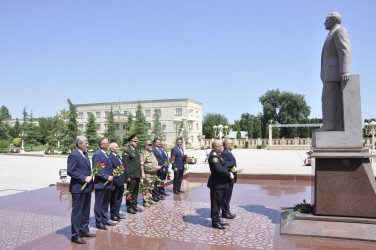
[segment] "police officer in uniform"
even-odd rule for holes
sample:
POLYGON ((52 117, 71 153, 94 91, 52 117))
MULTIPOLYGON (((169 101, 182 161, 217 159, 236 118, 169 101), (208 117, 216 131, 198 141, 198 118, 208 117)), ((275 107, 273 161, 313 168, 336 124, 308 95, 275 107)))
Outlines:
POLYGON ((230 139, 225 139, 223 142, 224 150, 222 151, 220 156, 224 159, 226 164, 226 168, 234 175, 234 179, 229 181, 229 188, 225 191, 223 203, 222 208, 222 217, 225 218, 229 219, 233 219, 237 216, 236 215, 231 213, 230 210, 230 202, 233 190, 234 183, 235 183, 237 178, 237 174, 236 161, 231 151, 233 150, 234 146, 233 141, 230 139))
POLYGON ((212 144, 212 150, 209 155, 209 165, 211 173, 207 185, 210 189, 211 211, 212 227, 219 229, 227 229, 223 226, 228 225, 227 223, 222 223, 220 219, 219 213, 223 203, 224 194, 229 187, 229 180, 234 180, 234 175, 226 169, 226 162, 221 158, 220 154, 223 148, 221 140, 214 140, 212 144))
POLYGON ((143 210, 137 207, 138 202, 137 201, 139 189, 140 178, 145 176, 143 171, 141 167, 140 155, 137 149, 138 139, 137 141, 137 136, 138 135, 134 134, 128 138, 129 145, 128 148, 123 151, 122 159, 125 166, 125 176, 130 179, 127 185, 127 189, 129 190, 131 197, 130 201, 126 203, 127 208, 127 212, 131 214, 135 214, 136 212, 140 212, 143 210))
POLYGON ((142 166, 144 170, 145 176, 144 182, 147 187, 148 192, 144 197, 143 203, 145 207, 149 207, 151 205, 156 203, 153 199, 152 192, 154 188, 157 171, 161 169, 161 166, 159 166, 158 161, 156 157, 152 151, 152 145, 153 145, 151 141, 146 141, 145 144, 145 150, 141 155, 141 166, 142 166))

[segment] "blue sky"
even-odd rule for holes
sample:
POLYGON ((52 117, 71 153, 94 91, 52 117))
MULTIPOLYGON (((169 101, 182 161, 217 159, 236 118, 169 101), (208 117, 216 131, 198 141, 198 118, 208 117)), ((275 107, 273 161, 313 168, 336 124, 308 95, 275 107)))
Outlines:
POLYGON ((13 117, 21 117, 23 108, 33 111, 34 116, 53 116, 60 110, 67 107, 66 99, 70 98, 75 103, 111 102, 120 100, 125 101, 178 98, 190 98, 203 103, 203 114, 211 112, 223 113, 232 122, 245 112, 256 114, 263 111, 258 98, 268 90, 277 89, 302 94, 311 108, 311 117, 321 117, 321 96, 320 63, 322 46, 328 33, 323 24, 328 13, 334 11, 340 12, 343 18, 342 25, 349 31, 352 47, 351 74, 360 74, 363 118, 376 117, 374 109, 376 53, 372 48, 376 45, 376 0, 348 1, 318 0, 314 1, 198 0, 81 1, 67 0, 27 0, 21 1, 1 0, 0 7, 0 104, 8 107, 13 117))

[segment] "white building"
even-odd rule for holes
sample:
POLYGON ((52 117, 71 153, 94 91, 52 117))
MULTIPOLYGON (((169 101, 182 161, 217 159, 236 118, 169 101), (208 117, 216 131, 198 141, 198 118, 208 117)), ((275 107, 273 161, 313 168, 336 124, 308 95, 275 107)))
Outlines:
MULTIPOLYGON (((162 130, 166 135, 166 139, 168 146, 174 146, 174 142, 177 137, 178 125, 180 126, 182 119, 186 125, 189 139, 188 144, 192 147, 199 147, 200 145, 199 138, 201 138, 202 132, 202 104, 191 99, 186 98, 184 99, 176 99, 150 100, 140 101, 147 123, 151 129, 153 125, 153 114, 155 109, 159 110, 160 114, 160 121, 162 125, 162 130)), ((128 120, 128 114, 131 113, 134 117, 135 115, 137 107, 139 101, 131 101, 127 102, 120 102, 120 115, 119 112, 119 102, 82 104, 76 104, 78 113, 78 126, 81 131, 85 131, 85 127, 90 113, 93 113, 96 119, 96 123, 98 124, 98 134, 102 136, 107 128, 107 117, 112 107, 115 115, 116 133, 122 139, 126 132, 126 124, 128 120)))

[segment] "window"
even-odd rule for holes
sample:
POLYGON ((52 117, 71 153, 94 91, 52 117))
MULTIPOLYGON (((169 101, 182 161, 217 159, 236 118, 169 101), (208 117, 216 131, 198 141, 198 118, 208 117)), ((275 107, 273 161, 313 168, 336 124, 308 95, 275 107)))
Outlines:
POLYGON ((79 118, 82 119, 83 117, 83 112, 79 112, 79 118))
POLYGON ((125 110, 124 113, 124 115, 129 115, 129 111, 125 110))
POLYGON ((164 123, 162 126, 162 130, 165 130, 166 129, 166 125, 164 123))
POLYGON ((101 116, 101 112, 96 112, 96 118, 100 118, 101 116))
POLYGON ((116 130, 119 130, 119 124, 116 124, 116 130))
POLYGON ((105 116, 103 117, 108 117, 109 113, 109 111, 105 111, 105 116))
POLYGON ((123 130, 126 130, 126 124, 123 124, 123 130))
POLYGON ((175 113, 175 115, 180 116, 182 115, 182 108, 176 108, 175 113))
POLYGON ((147 123, 149 130, 151 127, 151 123, 147 123))
POLYGON ((161 117, 161 109, 156 109, 156 111, 161 117))
POLYGON ((193 109, 189 109, 189 115, 192 116, 193 116, 193 109))
POLYGON ((79 124, 79 129, 82 130, 83 130, 83 124, 79 124))
POLYGON ((89 118, 92 113, 93 112, 87 112, 87 117, 89 118))
POLYGON ((151 110, 145 110, 145 116, 150 117, 151 115, 151 110))
POLYGON ((107 124, 104 124, 104 128, 106 131, 107 127, 107 124))
POLYGON ((198 125, 198 123, 196 123, 196 130, 199 130, 198 125))
POLYGON ((97 130, 101 130, 101 125, 99 124, 97 124, 97 130))

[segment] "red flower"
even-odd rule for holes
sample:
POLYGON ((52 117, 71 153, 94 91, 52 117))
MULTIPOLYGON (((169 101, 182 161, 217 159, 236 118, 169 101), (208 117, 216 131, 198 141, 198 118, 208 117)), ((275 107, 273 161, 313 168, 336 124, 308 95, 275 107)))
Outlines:
POLYGON ((126 201, 130 201, 132 198, 131 197, 127 197, 126 200, 126 201))
POLYGON ((173 156, 172 157, 175 161, 175 156, 173 156))
POLYGON ((166 180, 171 180, 171 177, 170 177, 166 180))
POLYGON ((104 163, 99 164, 103 166, 103 168, 107 168, 106 167, 105 163, 104 163))
POLYGON ((124 166, 121 165, 120 167, 124 170, 123 171, 125 170, 124 166))
POLYGON ((183 157, 186 158, 187 158, 187 155, 185 153, 183 157))

